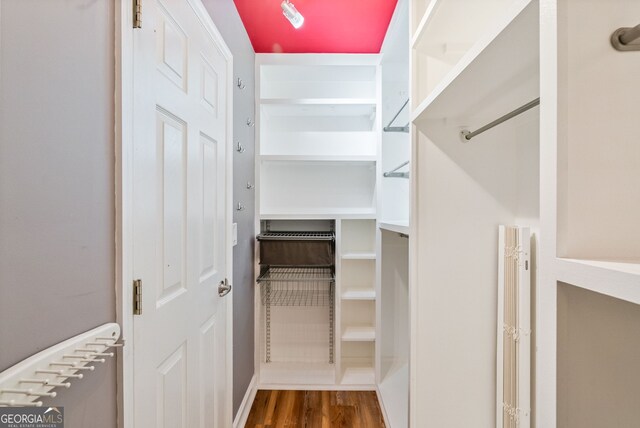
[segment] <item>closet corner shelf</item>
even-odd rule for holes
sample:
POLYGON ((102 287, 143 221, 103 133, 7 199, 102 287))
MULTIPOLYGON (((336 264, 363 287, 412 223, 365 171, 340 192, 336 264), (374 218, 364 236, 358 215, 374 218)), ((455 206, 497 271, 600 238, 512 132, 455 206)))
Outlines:
POLYGON ((519 0, 510 8, 509 13, 481 38, 463 57, 411 114, 411 121, 419 127, 428 119, 458 118, 463 119, 469 116, 469 107, 482 107, 488 116, 504 113, 505 106, 515 107, 539 95, 539 91, 525 96, 518 94, 512 95, 513 99, 508 99, 510 93, 504 94, 504 86, 510 84, 512 79, 517 78, 524 81, 536 77, 539 73, 538 21, 539 17, 536 0, 519 0), (496 112, 488 108, 485 99, 499 98, 499 102, 493 102, 496 112))
POLYGON ((361 289, 363 290, 349 290, 342 293, 342 300, 375 300, 376 296, 375 290, 361 289))
POLYGON ((569 284, 640 305, 640 261, 636 260, 627 262, 594 260, 562 258, 557 258, 556 263, 557 280, 569 284))
POLYGON ((380 222, 379 226, 380 229, 398 233, 403 234, 409 236, 409 226, 408 221, 388 221, 386 222, 380 222))
POLYGON ((374 252, 349 252, 342 254, 341 258, 344 260, 375 260, 376 258, 376 253, 374 252))
POLYGON ((344 329, 341 337, 342 341, 351 342, 371 342, 375 341, 375 328, 372 326, 351 326, 344 329))

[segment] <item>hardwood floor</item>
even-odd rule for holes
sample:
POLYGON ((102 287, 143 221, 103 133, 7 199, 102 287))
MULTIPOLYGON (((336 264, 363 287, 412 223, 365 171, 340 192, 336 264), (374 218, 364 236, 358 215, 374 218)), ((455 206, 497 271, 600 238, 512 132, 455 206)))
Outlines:
POLYGON ((252 406, 245 428, 381 428, 385 427, 376 393, 372 391, 291 391, 259 390, 252 406))

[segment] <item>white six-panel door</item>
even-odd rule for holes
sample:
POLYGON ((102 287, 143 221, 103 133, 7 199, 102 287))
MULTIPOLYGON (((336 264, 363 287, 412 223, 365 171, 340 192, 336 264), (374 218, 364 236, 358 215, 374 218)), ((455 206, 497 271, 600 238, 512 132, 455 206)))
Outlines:
POLYGON ((225 142, 227 138, 227 61, 187 0, 149 0, 144 2, 142 28, 134 31, 133 162, 133 276, 142 280, 142 314, 134 316, 134 428, 230 427, 228 371, 226 322, 230 298, 218 296, 218 287, 226 276, 226 197, 225 142))

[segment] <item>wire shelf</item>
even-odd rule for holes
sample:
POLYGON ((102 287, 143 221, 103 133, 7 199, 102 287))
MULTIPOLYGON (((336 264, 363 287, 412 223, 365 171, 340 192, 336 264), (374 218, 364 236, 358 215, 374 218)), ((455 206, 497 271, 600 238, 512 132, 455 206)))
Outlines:
POLYGON ((257 279, 261 286, 261 294, 262 304, 266 306, 329 306, 333 305, 335 279, 331 268, 319 267, 270 267, 257 279))
POLYGON ((257 239, 259 240, 309 240, 332 241, 336 238, 333 232, 265 232, 258 235, 257 239))

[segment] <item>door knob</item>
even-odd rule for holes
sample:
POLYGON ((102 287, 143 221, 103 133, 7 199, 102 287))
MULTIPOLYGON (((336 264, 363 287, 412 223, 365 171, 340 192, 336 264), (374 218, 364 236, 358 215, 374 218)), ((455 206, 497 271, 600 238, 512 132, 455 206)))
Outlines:
POLYGON ((222 281, 221 281, 218 287, 218 293, 220 297, 223 297, 229 293, 232 289, 232 285, 228 283, 228 281, 226 278, 222 281))

